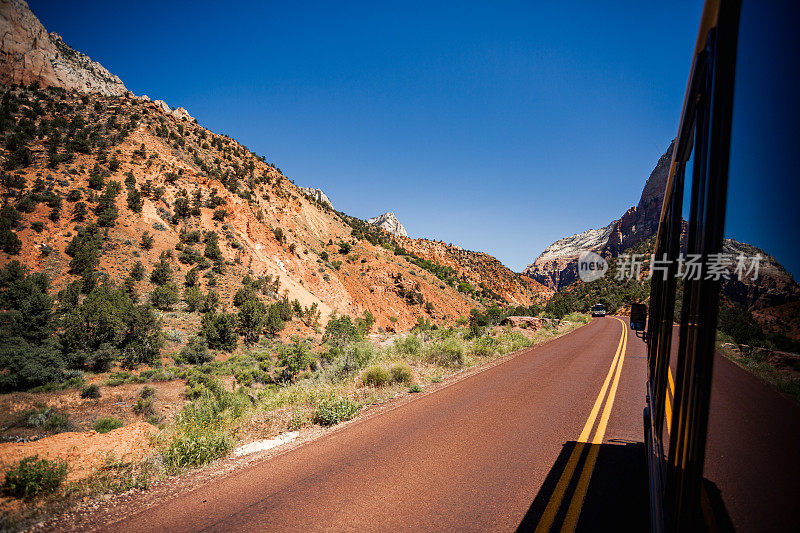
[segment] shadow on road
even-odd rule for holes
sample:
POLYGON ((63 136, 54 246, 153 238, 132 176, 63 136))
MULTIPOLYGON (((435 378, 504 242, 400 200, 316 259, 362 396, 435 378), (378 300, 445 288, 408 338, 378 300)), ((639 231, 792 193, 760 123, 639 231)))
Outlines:
MULTIPOLYGON (((649 527, 649 503, 645 448, 643 443, 614 442, 600 445, 581 445, 582 452, 576 468, 564 493, 550 530, 559 531, 574 497, 579 478, 592 447, 597 448, 597 458, 577 524, 577 531, 647 531, 649 527)), ((542 487, 519 526, 517 531, 533 531, 541 519, 578 443, 572 441, 564 444, 560 454, 550 471, 542 487)))

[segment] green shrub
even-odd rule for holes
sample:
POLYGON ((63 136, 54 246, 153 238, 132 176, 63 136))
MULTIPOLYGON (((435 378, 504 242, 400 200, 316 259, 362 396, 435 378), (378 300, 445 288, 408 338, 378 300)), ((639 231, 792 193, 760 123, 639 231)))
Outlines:
POLYGON ((243 336, 245 343, 252 344, 258 341, 265 327, 268 316, 268 312, 266 306, 263 302, 257 299, 249 299, 243 302, 237 316, 237 325, 239 333, 243 336))
POLYGON ((413 382, 413 375, 412 370, 408 364, 404 363, 395 363, 390 368, 389 372, 392 382, 399 383, 409 384, 413 382))
POLYGON ((362 376, 362 381, 365 385, 369 385, 379 387, 386 385, 390 380, 389 372, 381 366, 376 365, 367 369, 362 376))
POLYGON ((359 340, 360 338, 358 329, 349 316, 345 315, 338 316, 334 311, 330 317, 325 329, 325 333, 323 337, 323 342, 335 348, 340 348, 349 343, 359 340))
POLYGON ((153 396, 143 397, 138 398, 136 403, 133 408, 134 413, 147 416, 154 414, 153 405, 153 396))
POLYGON ((10 255, 17 255, 21 250, 22 246, 22 242, 15 232, 10 230, 0 230, 0 249, 10 255))
POLYGON ((410 386, 408 390, 409 393, 417 393, 422 392, 422 388, 420 385, 415 383, 410 386))
POLYGON ((192 429, 177 433, 170 442, 164 454, 165 463, 174 468, 201 466, 210 462, 227 453, 233 448, 234 442, 233 436, 225 431, 216 430, 204 431, 192 429))
POLYGON ((204 252, 204 256, 208 258, 213 260, 217 260, 222 259, 222 254, 220 249, 218 245, 218 236, 216 232, 209 232, 206 236, 206 244, 204 252))
POLYGON ((591 317, 584 313, 574 312, 568 314, 563 317, 563 320, 575 323, 583 324, 588 323, 591 319, 591 317))
POLYGON ((139 383, 145 381, 141 377, 126 371, 120 371, 110 374, 109 376, 103 383, 104 385, 109 386, 119 386, 128 383, 139 383))
POLYGON ((121 355, 120 350, 108 343, 102 343, 99 347, 86 357, 85 365, 90 367, 95 372, 104 372, 109 370, 113 362, 119 359, 121 355))
POLYGON ((194 335, 189 338, 187 345, 180 351, 180 361, 183 362, 194 365, 201 364, 212 361, 213 357, 208 348, 203 338, 196 335, 194 335))
POLYGON ((127 204, 131 211, 137 213, 141 213, 144 201, 140 192, 134 187, 130 189, 127 195, 127 204))
POLYGON ((81 398, 90 399, 97 399, 101 397, 99 386, 97 384, 93 384, 83 388, 80 394, 81 398))
POLYGON ((148 231, 144 231, 141 237, 140 246, 145 250, 150 250, 153 246, 155 238, 148 231))
POLYGON ((519 332, 510 332, 512 333, 507 333, 502 336, 499 341, 499 351, 504 354, 511 353, 526 347, 530 346, 534 343, 519 332))
POLYGON ((116 418, 112 417, 103 417, 96 420, 93 426, 94 430, 99 433, 107 433, 113 430, 124 426, 124 423, 120 420, 116 418))
POLYGON ((149 306, 136 305, 123 289, 116 289, 110 285, 102 284, 93 289, 80 305, 70 309, 64 318, 61 341, 67 353, 91 353, 106 343, 121 351, 123 365, 127 368, 132 368, 139 364, 148 364, 154 361, 157 356, 161 344, 160 327, 154 312, 149 306))
POLYGON ((465 355, 464 344, 462 340, 456 337, 449 337, 442 340, 435 341, 429 344, 426 348, 426 359, 431 363, 442 366, 449 367, 455 367, 462 366, 465 362, 465 355))
POLYGON ((497 347, 497 342, 494 338, 486 336, 477 338, 472 344, 471 353, 476 356, 487 357, 494 355, 497 347))
POLYGON ((44 407, 42 408, 25 411, 20 418, 24 425, 31 427, 35 427, 58 432, 70 429, 71 425, 67 414, 60 413, 51 407, 44 407))
POLYGON ((174 469, 184 467, 201 466, 229 452, 236 442, 232 434, 232 424, 241 417, 250 403, 249 396, 225 392, 220 389, 216 392, 205 392, 198 401, 188 404, 176 418, 175 431, 167 444, 164 454, 165 463, 174 469))
POLYGON ((287 346, 281 346, 279 351, 277 365, 284 367, 282 377, 283 381, 291 381, 300 372, 307 369, 310 364, 314 361, 314 356, 306 342, 295 336, 291 345, 287 346))
POLYGON ((207 395, 218 397, 224 394, 224 389, 218 379, 214 377, 195 370, 187 376, 187 384, 185 394, 189 399, 197 399, 207 395))
POLYGON ((30 500, 41 494, 54 491, 63 483, 66 478, 68 467, 64 461, 52 461, 45 459, 39 459, 36 455, 22 459, 18 465, 8 470, 3 486, 3 492, 12 497, 30 500))
POLYGON ((184 301, 187 307, 187 311, 192 312, 198 311, 202 308, 205 298, 200 288, 196 286, 187 286, 184 292, 184 301))
POLYGON ((415 334, 408 334, 395 340, 394 343, 395 348, 399 353, 409 355, 415 355, 419 354, 422 348, 422 340, 415 334))
POLYGON ((162 252, 160 255, 159 260, 150 276, 150 281, 159 286, 168 284, 172 281, 173 271, 168 262, 166 253, 162 252))
POLYGON ((150 301, 154 308, 164 311, 170 311, 179 300, 179 291, 177 286, 173 283, 167 283, 167 284, 154 287, 150 295, 150 301))
POLYGON ((205 338, 209 348, 231 351, 236 348, 238 341, 238 334, 236 330, 237 325, 235 315, 226 313, 218 313, 210 312, 203 315, 202 320, 202 328, 201 333, 205 338))
POLYGON ((312 421, 317 424, 325 426, 331 426, 344 421, 352 419, 358 413, 362 405, 344 397, 330 396, 322 400, 317 406, 313 414, 312 421))

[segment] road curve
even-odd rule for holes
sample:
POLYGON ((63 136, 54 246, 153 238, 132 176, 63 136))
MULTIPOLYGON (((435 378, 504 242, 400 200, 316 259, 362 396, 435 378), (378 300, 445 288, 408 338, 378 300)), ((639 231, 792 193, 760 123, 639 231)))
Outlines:
POLYGON ((580 529, 641 529, 647 527, 647 490, 642 443, 642 410, 646 367, 644 344, 632 334, 626 334, 626 324, 617 318, 601 318, 563 337, 523 351, 503 363, 381 414, 356 422, 302 446, 165 501, 107 527, 111 531, 262 531, 533 530, 546 515, 553 524, 570 523, 580 529))

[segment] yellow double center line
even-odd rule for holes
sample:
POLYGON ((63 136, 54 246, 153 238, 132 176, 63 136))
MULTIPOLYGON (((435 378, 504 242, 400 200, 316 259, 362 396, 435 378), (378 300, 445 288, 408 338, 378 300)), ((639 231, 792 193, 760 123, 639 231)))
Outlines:
POLYGON ((666 414, 666 428, 669 435, 671 432, 671 425, 672 413, 671 400, 674 401, 674 391, 675 387, 674 382, 672 375, 671 368, 668 367, 668 377, 669 389, 666 394, 666 400, 665 404, 666 414))
POLYGON ((579 475, 576 487, 568 506, 561 530, 569 532, 575 530, 586 493, 596 461, 599 447, 603 440, 619 383, 627 345, 627 327, 623 320, 613 317, 622 324, 622 332, 616 352, 607 375, 581 434, 569 458, 562 474, 536 528, 537 533, 549 532, 559 511, 565 503, 564 498, 566 490, 573 478, 585 448, 589 447, 588 454, 579 475), (602 413, 592 438, 590 438, 602 406, 602 413))

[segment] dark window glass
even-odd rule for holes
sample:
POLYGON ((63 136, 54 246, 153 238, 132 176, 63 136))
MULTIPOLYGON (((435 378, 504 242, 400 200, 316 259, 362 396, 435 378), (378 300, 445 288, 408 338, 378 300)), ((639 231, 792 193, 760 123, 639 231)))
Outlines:
POLYGON ((737 61, 723 257, 729 279, 722 278, 702 498, 707 511, 712 509, 720 527, 732 526, 739 531, 800 531, 800 334, 800 289, 795 280, 800 270, 798 201, 800 197, 800 104, 797 96, 800 73, 799 2, 745 2, 742 7, 737 61))

